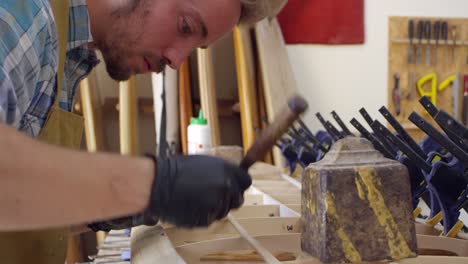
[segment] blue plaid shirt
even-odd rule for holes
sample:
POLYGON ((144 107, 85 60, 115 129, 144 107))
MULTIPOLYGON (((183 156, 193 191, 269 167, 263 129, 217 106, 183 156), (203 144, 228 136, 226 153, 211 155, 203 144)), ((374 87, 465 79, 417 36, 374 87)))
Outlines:
MULTIPOLYGON (((32 137, 36 137, 39 133, 45 122, 48 113, 54 102, 56 91, 56 81, 58 57, 58 42, 56 28, 52 11, 49 0, 0 0, 0 122, 10 125, 32 137)), ((64 82, 59 105, 63 109, 71 111, 76 88, 80 80, 84 78, 98 62, 95 53, 87 48, 86 44, 92 41, 87 8, 85 0, 70 0, 69 33, 68 37, 67 54, 64 73, 64 82)))

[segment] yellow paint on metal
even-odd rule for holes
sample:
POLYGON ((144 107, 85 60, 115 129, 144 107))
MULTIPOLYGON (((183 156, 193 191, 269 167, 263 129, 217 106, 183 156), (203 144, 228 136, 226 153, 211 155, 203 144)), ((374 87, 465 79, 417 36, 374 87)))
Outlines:
POLYGON ((358 173, 367 189, 367 199, 371 208, 372 208, 381 226, 384 227, 387 234, 388 241, 391 257, 395 259, 400 259, 408 257, 415 254, 409 247, 403 236, 399 230, 397 225, 392 215, 386 205, 383 197, 379 190, 375 186, 374 181, 376 181, 376 176, 375 169, 367 167, 365 168, 359 168, 358 173))
POLYGON ((316 202, 313 196, 312 179, 315 177, 317 177, 317 173, 314 171, 313 170, 310 174, 310 180, 308 185, 309 191, 309 195, 310 195, 308 203, 309 208, 312 215, 314 215, 316 211, 316 202))
MULTIPOLYGON (((361 257, 359 253, 356 249, 351 241, 347 235, 344 231, 342 227, 338 226, 336 228, 338 237, 341 239, 342 243, 342 248, 346 258, 351 262, 354 263, 360 263, 361 261, 361 257)), ((326 198, 325 203, 327 209, 327 213, 331 218, 335 219, 336 224, 339 225, 338 222, 338 217, 335 205, 333 200, 332 195, 327 192, 326 194, 326 198)))
POLYGON ((358 195, 361 200, 365 200, 365 195, 363 189, 363 188, 359 179, 359 178, 356 177, 355 180, 356 188, 357 186, 358 195))
POLYGON ((314 199, 311 199, 311 201, 309 201, 309 208, 312 215, 314 215, 316 211, 316 204, 314 199))

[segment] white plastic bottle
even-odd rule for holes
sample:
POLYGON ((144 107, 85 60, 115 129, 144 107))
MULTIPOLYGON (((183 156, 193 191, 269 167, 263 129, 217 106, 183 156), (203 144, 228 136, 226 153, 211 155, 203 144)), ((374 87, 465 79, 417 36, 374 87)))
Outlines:
POLYGON ((204 118, 202 110, 200 108, 199 114, 197 118, 191 118, 190 124, 187 129, 188 129, 187 135, 188 145, 188 155, 197 154, 202 154, 207 152, 211 147, 211 135, 210 128, 207 123, 207 119, 204 118))

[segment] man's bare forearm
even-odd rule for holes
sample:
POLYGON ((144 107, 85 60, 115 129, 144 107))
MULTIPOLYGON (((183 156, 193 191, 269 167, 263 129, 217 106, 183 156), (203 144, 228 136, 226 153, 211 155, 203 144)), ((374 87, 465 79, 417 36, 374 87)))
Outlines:
POLYGON ((0 124, 0 206, 3 212, 0 217, 0 230, 21 230, 78 224, 132 214, 140 212, 148 205, 154 174, 154 165, 151 159, 123 157, 119 155, 102 153, 94 154, 69 150, 42 143, 23 135, 4 124, 0 124))

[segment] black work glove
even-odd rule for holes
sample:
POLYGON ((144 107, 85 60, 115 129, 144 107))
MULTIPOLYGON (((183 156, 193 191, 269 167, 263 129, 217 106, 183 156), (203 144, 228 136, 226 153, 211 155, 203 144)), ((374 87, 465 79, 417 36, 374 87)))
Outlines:
POLYGON ((95 231, 126 228, 141 225, 154 225, 159 220, 170 223, 180 227, 188 227, 209 226, 213 221, 223 219, 231 209, 239 208, 243 204, 244 198, 244 192, 251 184, 251 178, 246 172, 237 166, 217 157, 200 155, 191 155, 173 157, 164 159, 151 156, 155 160, 156 173, 152 188, 149 207, 141 214, 117 219, 109 221, 94 223, 88 226, 95 231))
POLYGON ((231 209, 238 208, 243 204, 244 199, 243 195, 245 190, 251 185, 251 178, 246 172, 237 166, 217 157, 198 155, 191 155, 165 159, 157 158, 157 174, 153 186, 150 205, 148 210, 158 217, 161 221, 168 222, 183 227, 207 226, 216 220, 219 220, 225 217, 231 209))

